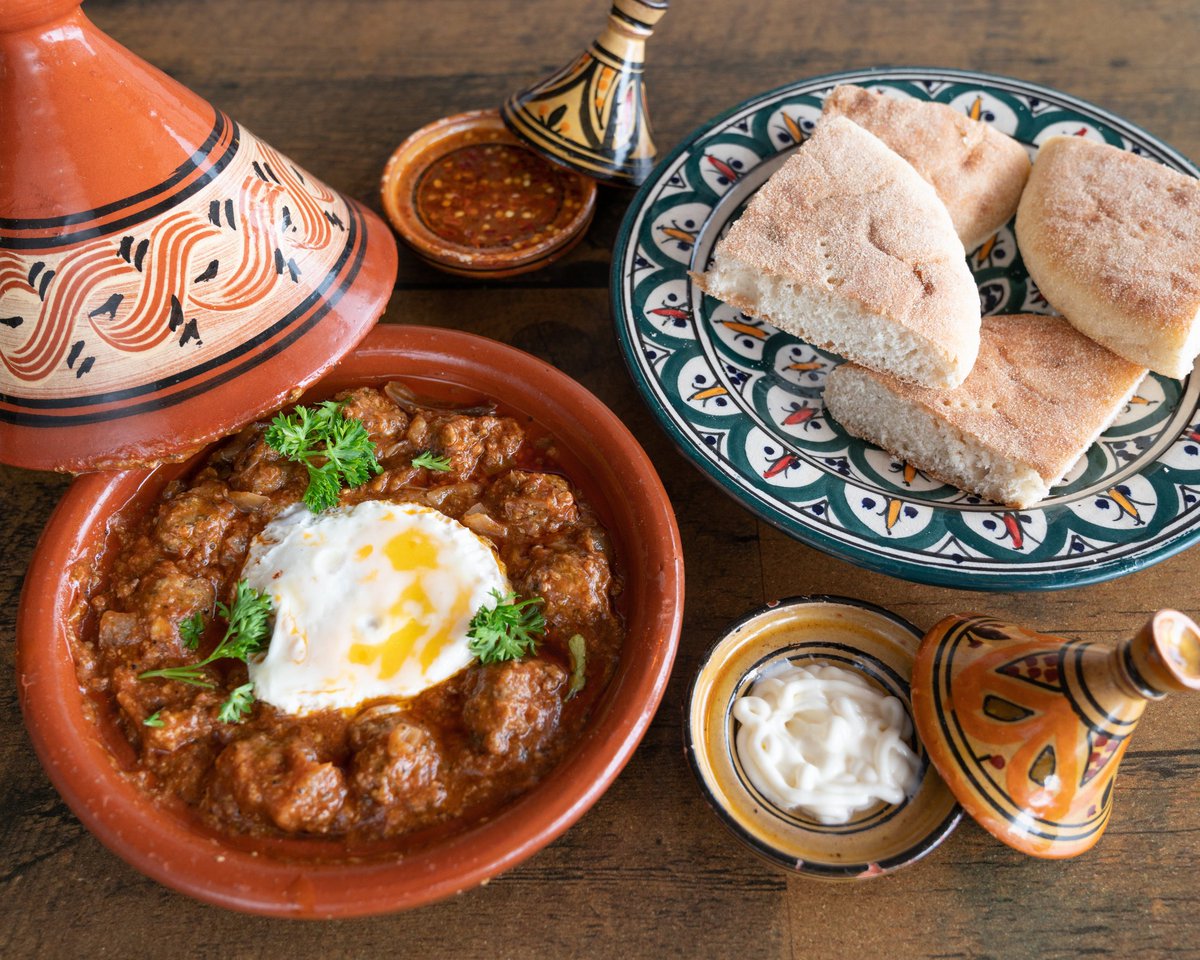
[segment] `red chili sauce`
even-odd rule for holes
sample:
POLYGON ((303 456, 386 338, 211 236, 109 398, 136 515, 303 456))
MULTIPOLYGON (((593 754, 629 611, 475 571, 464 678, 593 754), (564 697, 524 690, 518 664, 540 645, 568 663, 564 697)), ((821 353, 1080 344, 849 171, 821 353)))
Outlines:
POLYGON ((533 246, 558 233, 578 211, 582 201, 577 180, 525 147, 506 143, 475 143, 456 148, 430 165, 417 184, 414 197, 417 214, 430 231, 450 243, 478 249, 503 247, 517 249, 533 246))

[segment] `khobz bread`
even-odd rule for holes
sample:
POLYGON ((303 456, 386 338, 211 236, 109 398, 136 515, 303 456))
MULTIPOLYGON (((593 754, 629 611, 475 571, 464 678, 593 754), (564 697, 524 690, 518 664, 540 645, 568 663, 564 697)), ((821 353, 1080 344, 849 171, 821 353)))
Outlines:
POLYGON ((1041 147, 1018 212, 1016 238, 1028 271, 1047 301, 1079 330, 1131 361, 1168 377, 1185 378, 1200 350, 1200 181, 1113 146, 1074 137, 1055 137, 1041 147))
POLYGON ((931 183, 946 207, 967 252, 983 244, 1014 215, 1030 171, 1029 155, 1020 143, 986 123, 978 121, 945 104, 907 98, 901 99, 847 84, 836 87, 824 101, 824 117, 844 116, 871 132, 911 164, 922 177, 931 183))
POLYGON ((831 416, 851 434, 876 444, 929 475, 990 500, 1020 508, 1032 506, 1048 494, 1124 408, 1147 370, 1123 359, 1076 331, 1063 318, 1022 314, 983 318, 979 359, 963 386, 953 390, 924 389, 850 363, 838 367, 827 377, 824 399, 831 416))
POLYGON ((763 318, 809 342, 868 366, 923 385, 950 387, 961 383, 973 365, 979 342, 980 305, 976 288, 948 213, 931 186, 877 138, 843 117, 823 122, 812 137, 758 191, 743 214, 716 247, 709 271, 692 277, 703 290, 744 312, 763 318))

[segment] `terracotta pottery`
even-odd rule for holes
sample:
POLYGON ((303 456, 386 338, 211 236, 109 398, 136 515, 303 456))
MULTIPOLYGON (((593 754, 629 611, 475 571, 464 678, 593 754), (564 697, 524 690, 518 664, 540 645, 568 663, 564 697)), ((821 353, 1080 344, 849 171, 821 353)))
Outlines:
POLYGON ((920 781, 905 801, 897 804, 878 803, 842 824, 825 824, 799 811, 778 808, 755 787, 742 766, 735 744, 737 723, 731 713, 733 702, 770 670, 785 661, 794 665, 829 664, 861 672, 876 687, 909 706, 909 678, 921 631, 892 613, 860 601, 840 597, 814 596, 780 600, 752 612, 728 627, 703 659, 685 707, 685 751, 707 800, 730 830, 751 849, 774 864, 815 879, 848 880, 877 877, 915 862, 936 847, 957 826, 963 811, 932 766, 914 732, 908 744, 923 763, 920 781))
POLYGON ((120 46, 89 22, 74 0, 0 0, 0 392, 0 461, 25 467, 80 471, 178 457, 268 412, 317 378, 360 340, 381 313, 394 284, 397 254, 389 231, 375 216, 320 182, 193 93, 120 46))
POLYGON ((667 0, 614 0, 605 29, 580 56, 550 76, 509 98, 502 110, 503 119, 517 135, 557 161, 597 179, 633 186, 641 184, 655 164, 656 156, 647 109, 643 77, 645 44, 668 7, 667 0))
POLYGON ((912 698, 918 730, 934 763, 968 813, 997 838, 1023 852, 1043 858, 1065 858, 1083 853, 1094 845, 1108 824, 1117 769, 1146 703, 1173 691, 1200 690, 1200 628, 1182 613, 1162 609, 1136 635, 1114 647, 1042 634, 1016 625, 978 615, 951 616, 937 624, 923 639, 915 663, 912 698))
POLYGON ((100 841, 139 870, 170 887, 211 903, 253 913, 306 917, 366 915, 421 905, 465 890, 522 861, 561 834, 591 806, 622 769, 645 732, 664 691, 676 651, 683 607, 682 551, 671 505, 650 461, 621 422, 582 386, 538 359, 494 341, 451 330, 389 325, 376 330, 309 394, 316 400, 353 385, 402 379, 419 394, 462 403, 493 397, 503 412, 528 417, 555 438, 562 463, 596 509, 612 538, 618 569, 626 584, 622 604, 628 632, 617 670, 580 741, 538 785, 485 821, 422 847, 406 848, 402 839, 351 849, 343 841, 234 838, 207 829, 183 806, 158 805, 121 773, 132 752, 113 720, 81 696, 69 639, 84 613, 76 566, 96 563, 114 520, 145 508, 171 479, 189 471, 190 464, 80 477, 53 514, 30 565, 17 619, 17 670, 22 709, 34 748, 63 799, 100 841))
POLYGON ((562 256, 580 242, 593 218, 597 188, 593 179, 549 161, 511 133, 495 110, 469 112, 437 120, 412 134, 393 153, 384 172, 381 189, 384 210, 396 231, 427 263, 453 274, 482 278, 502 278, 542 268, 562 256))

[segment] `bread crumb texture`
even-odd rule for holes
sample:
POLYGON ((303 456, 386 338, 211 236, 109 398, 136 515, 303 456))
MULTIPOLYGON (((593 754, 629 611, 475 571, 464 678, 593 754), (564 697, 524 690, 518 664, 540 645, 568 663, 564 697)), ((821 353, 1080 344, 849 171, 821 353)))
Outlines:
POLYGON ((978 349, 979 299, 962 247, 943 203, 911 166, 876 137, 843 117, 823 122, 812 137, 763 186, 714 251, 713 264, 706 274, 694 277, 701 288, 743 311, 763 318, 809 342, 898 377, 930 385, 958 385, 970 369, 978 349))
POLYGON ((976 120, 945 104, 891 96, 850 85, 840 85, 824 100, 823 117, 846 117, 872 133, 913 166, 917 173, 932 185, 947 209, 966 250, 974 250, 1002 227, 1015 213, 1030 170, 1029 155, 1020 143, 984 122, 976 120))
POLYGON ((1017 225, 1018 245, 1031 276, 1049 303, 1083 331, 1121 355, 1170 377, 1186 376, 1200 348, 1200 182, 1156 162, 1109 145, 1074 137, 1055 137, 1042 145, 1019 209, 1017 225))
POLYGON ((825 399, 834 418, 851 433, 876 444, 928 474, 985 497, 1023 508, 1037 502, 1059 481, 1123 409, 1147 370, 1119 357, 1074 329, 1061 317, 1021 314, 983 318, 978 362, 961 387, 950 390, 920 388, 855 365, 845 365, 833 371, 827 381, 825 399))

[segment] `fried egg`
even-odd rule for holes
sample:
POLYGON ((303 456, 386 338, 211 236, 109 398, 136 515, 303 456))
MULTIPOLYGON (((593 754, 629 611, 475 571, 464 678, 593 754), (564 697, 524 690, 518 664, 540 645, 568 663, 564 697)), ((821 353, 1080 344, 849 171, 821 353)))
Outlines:
POLYGON ((491 544, 452 518, 418 504, 368 501, 315 515, 301 504, 287 510, 270 522, 252 544, 242 573, 251 586, 270 595, 276 617, 267 653, 248 665, 256 697, 292 714, 328 708, 348 709, 378 697, 411 697, 457 673, 472 662, 468 636, 469 623, 481 606, 495 606, 493 592, 510 590, 503 566, 491 544))

